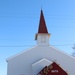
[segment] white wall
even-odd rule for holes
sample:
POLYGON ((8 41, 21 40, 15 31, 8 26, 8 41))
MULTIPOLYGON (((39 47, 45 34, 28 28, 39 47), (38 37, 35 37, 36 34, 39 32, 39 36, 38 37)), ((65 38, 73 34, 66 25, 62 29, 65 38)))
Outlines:
POLYGON ((49 45, 49 42, 50 34, 40 33, 38 34, 37 35, 37 44, 40 45, 49 45))
POLYGON ((66 71, 66 69, 69 74, 70 75, 75 75, 75 70, 74 72, 75 68, 75 59, 68 55, 67 55, 64 53, 52 47, 48 46, 37 46, 27 51, 21 53, 15 56, 8 59, 8 75, 33 75, 33 73, 32 64, 33 64, 40 60, 44 58, 48 59, 50 61, 56 60, 57 63, 61 65, 60 66, 66 71))

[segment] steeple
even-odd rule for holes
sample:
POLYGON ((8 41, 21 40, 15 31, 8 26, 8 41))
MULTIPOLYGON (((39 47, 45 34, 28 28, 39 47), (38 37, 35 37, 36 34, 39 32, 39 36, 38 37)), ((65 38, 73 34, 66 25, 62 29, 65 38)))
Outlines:
POLYGON ((38 33, 48 33, 48 32, 45 21, 42 9, 41 12, 39 25, 38 33))
POLYGON ((47 29, 46 24, 43 13, 42 9, 41 11, 39 24, 39 27, 38 32, 35 37, 35 40, 37 40, 37 44, 40 45, 49 45, 49 40, 50 34, 49 34, 47 29))

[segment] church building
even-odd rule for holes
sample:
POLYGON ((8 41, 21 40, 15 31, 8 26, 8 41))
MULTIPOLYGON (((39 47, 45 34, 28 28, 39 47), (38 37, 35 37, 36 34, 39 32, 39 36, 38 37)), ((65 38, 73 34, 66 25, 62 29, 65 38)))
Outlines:
POLYGON ((21 52, 15 55, 10 57, 6 60, 7 62, 7 75, 75 75, 75 58, 62 51, 57 48, 54 48, 56 47, 50 45, 49 43, 50 35, 52 34, 49 34, 47 28, 45 20, 42 9, 41 11, 39 25, 38 31, 35 37, 35 39, 37 42, 36 46, 33 47, 27 50, 21 52))

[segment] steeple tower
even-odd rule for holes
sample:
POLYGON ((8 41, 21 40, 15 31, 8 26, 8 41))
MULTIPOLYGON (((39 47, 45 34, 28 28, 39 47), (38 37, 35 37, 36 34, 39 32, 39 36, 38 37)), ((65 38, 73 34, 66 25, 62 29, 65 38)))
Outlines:
POLYGON ((49 45, 49 40, 50 34, 48 32, 46 25, 46 23, 44 17, 42 9, 41 12, 40 17, 39 26, 38 33, 36 35, 35 40, 37 40, 37 44, 40 45, 49 45))
POLYGON ((45 21, 42 9, 41 12, 39 25, 39 28, 38 33, 48 33, 45 21))

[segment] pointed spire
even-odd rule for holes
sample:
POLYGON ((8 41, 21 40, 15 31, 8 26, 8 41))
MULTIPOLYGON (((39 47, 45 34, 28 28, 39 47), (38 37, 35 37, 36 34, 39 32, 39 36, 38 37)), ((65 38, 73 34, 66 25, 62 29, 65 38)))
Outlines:
POLYGON ((38 33, 48 33, 45 21, 42 9, 41 11, 40 20, 39 26, 38 33))

